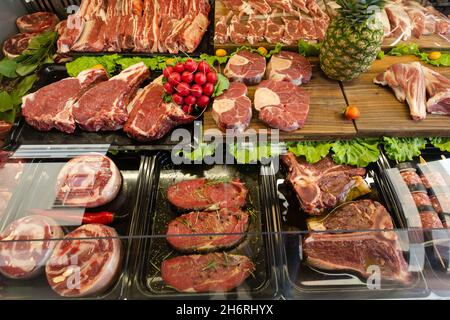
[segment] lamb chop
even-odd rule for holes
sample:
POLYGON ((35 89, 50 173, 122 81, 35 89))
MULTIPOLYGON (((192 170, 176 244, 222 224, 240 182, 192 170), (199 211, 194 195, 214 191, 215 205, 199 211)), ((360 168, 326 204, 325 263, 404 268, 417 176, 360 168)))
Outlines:
POLYGON ((428 113, 442 114, 446 115, 450 115, 450 80, 446 77, 436 72, 429 68, 421 66, 424 72, 426 89, 429 97, 426 105, 428 113))

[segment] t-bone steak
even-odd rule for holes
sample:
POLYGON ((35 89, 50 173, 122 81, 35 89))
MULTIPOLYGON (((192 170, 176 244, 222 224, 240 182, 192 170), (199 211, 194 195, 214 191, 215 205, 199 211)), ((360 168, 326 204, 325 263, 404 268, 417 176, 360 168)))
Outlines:
POLYGON ((248 91, 245 84, 233 82, 225 93, 214 100, 212 111, 213 118, 219 128, 223 131, 232 130, 236 133, 243 133, 249 125, 252 118, 252 105, 251 101, 247 96, 248 91))
POLYGON ((38 130, 43 131, 49 131, 53 129, 68 133, 73 133, 76 128, 75 120, 73 114, 72 106, 82 95, 85 92, 97 84, 109 80, 105 70, 101 69, 90 69, 79 74, 77 78, 67 78, 44 87, 37 91, 22 98, 22 113, 27 123, 38 130))
POLYGON ((76 157, 66 163, 59 173, 57 180, 57 199, 67 206, 75 206, 91 208, 100 206, 106 204, 115 199, 122 185, 122 178, 119 170, 112 160, 105 156, 100 154, 93 153, 76 157))
POLYGON ((258 85, 255 94, 254 105, 259 114, 259 119, 270 127, 288 132, 297 130, 303 127, 306 121, 308 115, 309 109, 310 98, 307 92, 291 83, 286 81, 265 80, 258 85))
POLYGON ((273 55, 269 63, 268 63, 266 75, 267 79, 270 79, 278 81, 289 81, 298 86, 309 82, 311 78, 312 74, 312 67, 308 60, 304 57, 296 53, 283 51, 278 54, 273 55))
POLYGON ((124 127, 124 131, 131 137, 142 142, 146 142, 156 140, 163 137, 176 126, 194 121, 194 117, 184 113, 182 109, 177 105, 173 103, 166 103, 163 101, 164 89, 160 81, 160 77, 139 92, 127 109, 130 113, 129 118, 124 127))
POLYGON ((55 26, 59 23, 59 18, 55 14, 48 12, 37 12, 32 14, 26 15, 21 17, 16 20, 17 27, 18 27, 21 33, 41 33, 47 31, 55 31, 55 26))
POLYGON ((219 180, 208 180, 204 178, 198 178, 200 179, 186 180, 172 185, 168 188, 167 197, 170 203, 179 209, 190 210, 216 210, 220 208, 239 208, 244 206, 248 192, 248 191, 244 184, 238 179, 231 180, 230 182, 222 182, 219 180))
POLYGON ((46 217, 32 215, 14 221, 0 234, 0 273, 7 278, 18 279, 27 279, 38 275, 49 258, 57 242, 55 239, 61 239, 64 235, 63 231, 54 220, 46 217))
POLYGON ((303 160, 298 161, 294 154, 289 152, 281 157, 283 165, 289 170, 287 179, 293 187, 302 208, 307 213, 313 215, 319 215, 334 207, 345 200, 350 190, 356 185, 357 181, 354 177, 363 177, 366 173, 366 169, 336 164, 330 157, 326 157, 314 164, 310 164, 303 160))
POLYGON ((181 256, 169 259, 163 261, 161 267, 161 275, 164 282, 180 292, 192 293, 209 292, 224 292, 229 291, 241 285, 254 271, 255 267, 248 257, 240 255, 221 253, 212 253, 205 255, 193 255, 181 256))
POLYGON ((83 130, 90 131, 114 131, 122 128, 128 119, 128 114, 127 107, 135 95, 140 85, 149 75, 149 69, 142 62, 131 66, 123 71, 118 75, 105 82, 99 84, 86 92, 73 106, 73 112, 76 122, 83 130))
POLYGON ((266 68, 266 62, 265 58, 258 54, 250 52, 246 50, 242 50, 237 53, 230 58, 226 66, 223 74, 231 80, 244 83, 247 85, 255 85, 261 82, 263 78, 266 68))
POLYGON ((215 251, 232 247, 239 243, 244 238, 249 222, 249 215, 238 209, 227 209, 225 208, 218 211, 198 212, 194 212, 182 215, 169 223, 167 234, 167 240, 171 246, 180 251, 200 252, 215 251), (221 234, 216 236, 213 234, 221 234))
POLYGON ((119 274, 122 257, 122 245, 117 233, 113 228, 98 224, 88 224, 80 227, 65 236, 66 237, 57 244, 46 266, 46 274, 48 282, 52 289, 61 296, 70 297, 80 297, 91 296, 102 293, 111 286, 119 274))

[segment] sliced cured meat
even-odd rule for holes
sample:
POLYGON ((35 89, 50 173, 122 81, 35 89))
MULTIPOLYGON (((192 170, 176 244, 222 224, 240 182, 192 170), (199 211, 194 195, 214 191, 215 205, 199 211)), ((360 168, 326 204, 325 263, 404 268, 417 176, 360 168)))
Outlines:
POLYGON ((222 253, 212 253, 205 255, 191 255, 178 257, 164 260, 161 266, 161 275, 164 282, 180 292, 194 293, 203 292, 218 292, 229 291, 241 285, 252 273, 255 269, 255 267, 248 257, 239 255, 222 253))
POLYGON ((222 182, 219 180, 209 180, 202 178, 199 179, 187 180, 172 185, 168 188, 167 197, 170 203, 179 209, 190 210, 216 210, 220 208, 239 208, 244 206, 248 192, 248 191, 244 184, 238 179, 232 180, 229 182, 222 182))
POLYGON ((229 28, 229 36, 231 41, 236 44, 241 44, 246 42, 249 34, 250 28, 248 24, 242 22, 239 17, 238 15, 234 15, 231 20, 229 28))
POLYGON ((424 75, 422 65, 418 62, 414 62, 407 64, 399 63, 392 65, 383 73, 378 75, 374 80, 374 82, 385 86, 387 85, 392 88, 397 98, 400 102, 404 102, 406 100, 409 106, 411 117, 416 121, 426 119, 426 93, 424 75))
POLYGON ((405 7, 405 11, 406 11, 411 21, 412 25, 412 35, 417 38, 419 38, 424 34, 425 30, 425 15, 423 11, 418 8, 412 7, 405 7))
POLYGON ((259 119, 270 127, 282 130, 287 132, 294 131, 303 127, 306 121, 308 115, 310 98, 307 92, 291 83, 284 81, 265 80, 256 88, 254 104, 256 109, 259 113, 259 119))
POLYGON ((194 121, 194 117, 186 114, 182 110, 179 106, 173 103, 163 103, 164 88, 158 79, 139 92, 128 108, 129 118, 124 127, 124 131, 131 137, 143 142, 153 141, 163 137, 172 130, 176 126, 194 121))
POLYGON ((266 0, 267 3, 273 8, 279 9, 287 13, 292 13, 295 11, 292 5, 292 1, 290 0, 266 0))
POLYGON ((273 15, 267 19, 267 21, 265 33, 265 38, 267 42, 271 44, 275 44, 281 42, 284 36, 285 32, 285 26, 282 24, 277 23, 274 19, 273 15))
POLYGON ((42 270, 50 256, 57 242, 55 239, 60 239, 65 235, 59 225, 52 219, 45 217, 32 215, 19 219, 11 223, 0 235, 0 273, 7 278, 18 279, 27 279, 38 275, 42 270))
POLYGON ((232 130, 236 133, 243 133, 249 125, 252 118, 252 105, 251 101, 247 96, 247 88, 244 84, 233 82, 228 89, 224 93, 224 94, 215 99, 213 104, 212 111, 213 118, 219 128, 223 131, 232 130))
POLYGON ((232 247, 238 244, 244 237, 248 227, 249 219, 248 214, 238 209, 220 209, 219 211, 199 212, 194 212, 182 215, 169 223, 167 234, 167 240, 171 246, 180 251, 199 252, 215 251, 232 247), (221 234, 216 236, 213 234, 221 234))
POLYGON ((383 8, 379 14, 381 22, 382 22, 384 30, 384 37, 389 37, 391 33, 391 28, 388 16, 387 15, 386 10, 383 8))
POLYGON ((374 266, 380 268, 382 281, 394 281, 404 283, 408 283, 411 279, 411 275, 408 270, 408 266, 403 256, 402 252, 397 249, 396 233, 390 231, 383 232, 360 232, 341 234, 312 234, 307 237, 303 244, 303 251, 306 257, 308 264, 321 269, 330 270, 350 270, 356 272, 365 278, 369 277, 372 273, 369 267, 374 266))
POLYGON ((312 230, 318 231, 335 230, 349 230, 353 231, 374 229, 378 230, 387 229, 393 229, 393 225, 391 217, 384 206, 375 201, 369 200, 358 200, 360 201, 348 202, 338 207, 329 214, 323 220, 308 223, 312 230))
POLYGON ((363 177, 366 173, 366 169, 336 164, 331 158, 326 157, 314 164, 310 164, 303 160, 298 160, 294 154, 289 152, 281 157, 282 163, 289 171, 287 179, 293 187, 302 208, 307 213, 311 215, 319 215, 343 202, 352 188, 356 185, 356 181, 355 177, 363 177))
POLYGON ((224 70, 224 75, 233 81, 241 82, 247 85, 254 85, 259 83, 262 79, 266 70, 266 62, 265 58, 258 54, 250 52, 246 50, 242 50, 237 53, 230 58, 224 70))
POLYGON ((30 14, 18 18, 16 21, 17 26, 21 33, 41 33, 47 31, 54 31, 56 26, 59 21, 58 17, 54 14, 49 12, 38 12, 30 14))
POLYGON ((101 18, 96 18, 86 21, 83 25, 83 29, 76 42, 72 46, 70 50, 78 52, 101 52, 105 50, 107 46, 106 33, 106 26, 104 22, 101 18))
POLYGON ((10 59, 13 59, 19 56, 27 49, 29 44, 31 40, 35 35, 33 34, 18 34, 13 36, 6 40, 3 44, 3 54, 10 59))
POLYGON ((87 91, 95 85, 99 83, 107 81, 108 77, 104 69, 91 69, 80 73, 77 78, 67 78, 44 87, 37 91, 22 98, 22 113, 27 123, 38 130, 43 131, 49 131, 53 129, 68 133, 73 133, 76 127, 72 109, 73 104, 87 91))
POLYGON ((296 43, 297 43, 298 40, 302 38, 303 34, 301 26, 301 21, 297 19, 289 19, 285 17, 282 17, 283 22, 285 26, 285 32, 283 37, 282 42, 288 45, 292 45, 296 43))
POLYGON ((115 199, 122 185, 122 178, 118 168, 110 158, 100 154, 93 153, 76 157, 67 162, 58 174, 56 190, 57 192, 57 199, 67 206, 78 206, 90 208, 100 206, 106 204, 115 199))
POLYGON ((428 94, 429 99, 426 104, 427 110, 430 113, 441 114, 446 115, 450 115, 450 80, 446 77, 436 72, 429 68, 422 66, 424 72, 426 89, 428 94))
POLYGON ((385 7, 386 12, 388 16, 391 26, 391 34, 396 38, 401 39, 405 41, 411 38, 412 30, 413 25, 410 18, 402 6, 394 3, 388 3, 385 7))
POLYGON ((247 39, 250 44, 254 45, 263 41, 264 39, 264 35, 266 27, 266 21, 261 19, 258 19, 254 16, 250 16, 250 17, 248 21, 249 30, 247 39))
POLYGON ((76 122, 83 130, 90 131, 112 131, 121 129, 128 119, 127 107, 135 95, 140 85, 149 75, 149 71, 145 64, 141 62, 126 69, 116 76, 105 82, 99 84, 86 92, 73 106, 73 114, 76 122))
POLYGON ((267 67, 267 79, 278 81, 289 81, 296 86, 307 83, 310 81, 312 74, 312 67, 308 60, 305 57, 293 52, 284 51, 272 56, 270 61, 267 67))
POLYGON ((49 285, 58 294, 65 297, 78 297, 93 296, 102 293, 110 287, 118 276, 121 264, 122 250, 122 245, 117 233, 113 228, 98 224, 88 224, 80 227, 65 236, 64 240, 58 242, 46 266, 46 274, 49 285))

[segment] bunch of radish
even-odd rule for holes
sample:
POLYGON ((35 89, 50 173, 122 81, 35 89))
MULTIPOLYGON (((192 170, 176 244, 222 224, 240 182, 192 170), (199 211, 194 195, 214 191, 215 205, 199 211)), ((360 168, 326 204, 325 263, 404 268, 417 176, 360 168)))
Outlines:
POLYGON ((191 59, 189 59, 184 62, 180 62, 173 66, 168 66, 162 71, 165 79, 164 88, 166 94, 172 96, 172 101, 181 107, 186 114, 191 114, 196 106, 201 109, 206 108, 209 104, 214 93, 216 84, 218 80, 217 74, 206 61, 201 61, 198 63, 191 59))

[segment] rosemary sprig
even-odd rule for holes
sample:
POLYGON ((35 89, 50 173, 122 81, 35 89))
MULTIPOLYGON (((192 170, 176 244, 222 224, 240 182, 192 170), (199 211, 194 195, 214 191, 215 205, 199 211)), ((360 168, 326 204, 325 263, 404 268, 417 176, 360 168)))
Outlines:
POLYGON ((213 260, 209 262, 202 270, 202 271, 206 271, 210 269, 215 269, 217 265, 216 261, 213 260))

